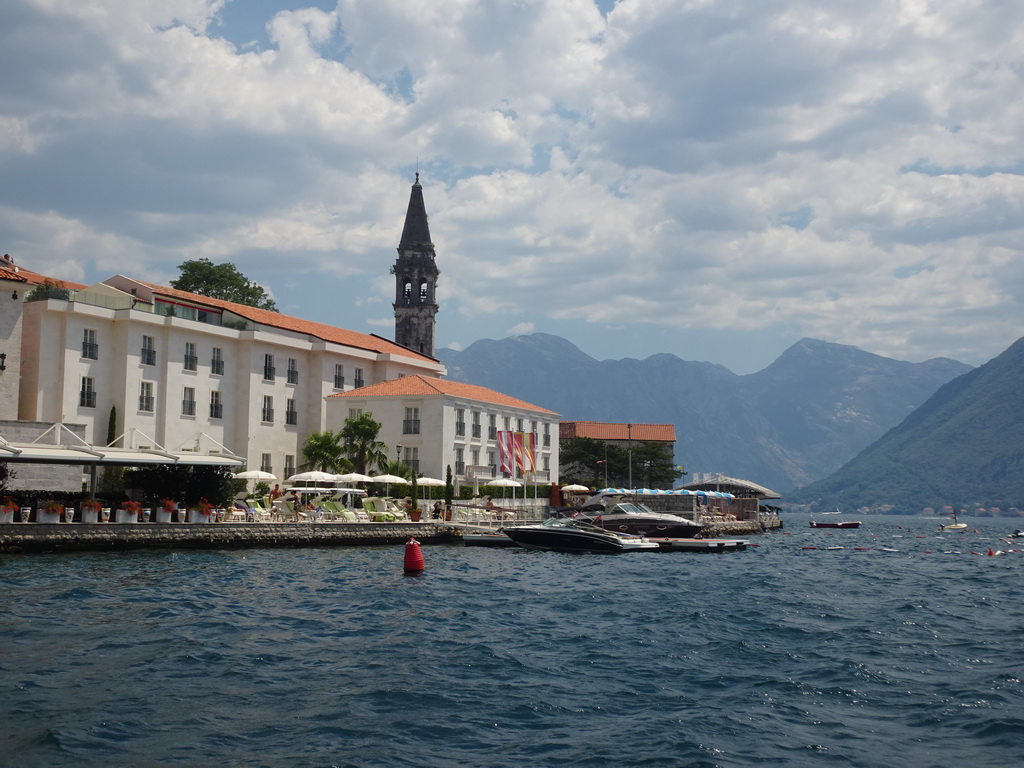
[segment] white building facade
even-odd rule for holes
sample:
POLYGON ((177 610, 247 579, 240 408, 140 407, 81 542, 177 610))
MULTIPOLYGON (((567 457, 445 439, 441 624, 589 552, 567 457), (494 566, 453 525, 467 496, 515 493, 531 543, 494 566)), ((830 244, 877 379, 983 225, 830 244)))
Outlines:
POLYGON ((118 276, 95 285, 70 291, 69 298, 21 302, 21 372, 17 418, 21 420, 83 424, 88 443, 106 445, 114 412, 114 435, 124 447, 211 452, 219 450, 247 458, 249 468, 267 470, 284 479, 302 463, 301 448, 309 435, 327 428, 326 397, 404 376, 438 377, 446 370, 439 362, 384 339, 118 276))
POLYGON ((421 375, 413 375, 383 382, 359 390, 333 393, 327 397, 327 429, 339 430, 348 417, 368 411, 382 426, 378 439, 388 446, 389 459, 399 458, 421 476, 445 480, 447 467, 451 467, 456 484, 481 485, 502 476, 498 431, 534 434, 536 470, 525 472, 513 466, 515 479, 532 484, 558 482, 558 448, 559 414, 483 387, 421 375))

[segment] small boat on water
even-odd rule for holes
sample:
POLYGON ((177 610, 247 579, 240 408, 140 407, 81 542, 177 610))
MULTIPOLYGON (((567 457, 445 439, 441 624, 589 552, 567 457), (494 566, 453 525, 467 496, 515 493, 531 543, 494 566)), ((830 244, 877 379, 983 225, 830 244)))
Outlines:
POLYGON ((520 547, 536 550, 578 553, 602 553, 613 554, 636 551, 659 551, 659 543, 649 540, 643 536, 607 530, 586 521, 569 518, 550 518, 541 524, 517 526, 506 526, 501 530, 520 547))
MULTIPOLYGON (((860 527, 862 521, 850 521, 840 518, 833 520, 810 520, 810 528, 841 529, 855 529, 860 527)), ((837 511, 828 513, 822 513, 825 515, 842 515, 838 509, 837 511)))
POLYGON ((949 524, 941 524, 937 527, 939 531, 951 531, 964 530, 967 528, 967 524, 958 522, 958 520, 956 511, 954 510, 950 516, 952 518, 953 522, 949 524))

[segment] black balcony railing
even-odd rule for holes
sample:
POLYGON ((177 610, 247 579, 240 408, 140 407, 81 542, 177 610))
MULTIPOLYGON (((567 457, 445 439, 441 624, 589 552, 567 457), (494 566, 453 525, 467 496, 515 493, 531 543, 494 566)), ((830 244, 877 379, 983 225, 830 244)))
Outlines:
POLYGON ((224 361, 221 359, 212 359, 211 362, 211 373, 213 374, 224 375, 224 361))
POLYGON ((141 348, 141 363, 145 365, 156 365, 156 350, 151 348, 141 348))
POLYGON ((458 460, 455 464, 455 475, 464 475, 466 466, 464 461, 460 462, 458 460))
POLYGON ((267 381, 271 381, 275 380, 276 370, 274 366, 264 366, 263 379, 267 381))
POLYGON ((299 378, 299 374, 298 370, 294 369, 289 369, 287 372, 287 384, 298 384, 299 378))
POLYGON ((298 415, 297 411, 293 410, 287 410, 285 416, 285 420, 287 425, 297 425, 298 419, 298 415))
POLYGON ((496 439, 497 432, 497 428, 493 426, 488 426, 488 439, 492 440, 496 439))
POLYGON ((182 400, 182 415, 194 416, 196 413, 196 400, 182 400))
POLYGON ((274 408, 263 408, 262 411, 261 418, 262 422, 267 423, 273 423, 274 419, 274 408))
POLYGON ((403 419, 403 434, 420 434, 420 419, 403 419))
POLYGON ((216 418, 218 419, 223 418, 223 404, 217 403, 212 403, 210 406, 210 418, 216 418))
POLYGON ((85 390, 80 392, 80 401, 79 403, 80 407, 96 408, 96 399, 97 393, 94 391, 85 390))
POLYGON ((472 438, 481 438, 481 425, 475 423, 472 427, 472 438))
POLYGON ((456 422, 455 426, 456 436, 465 436, 465 422, 456 422))
POLYGON ((186 354, 184 357, 184 369, 190 371, 196 371, 198 368, 198 357, 195 355, 190 355, 186 354))
POLYGON ((362 388, 364 385, 364 379, 357 376, 354 381, 354 388, 362 388))
POLYGON ((345 381, 345 377, 336 375, 334 378, 334 389, 339 389, 339 390, 344 388, 345 381))
POLYGON ((154 398, 151 396, 140 396, 139 403, 139 410, 145 412, 152 412, 154 409, 154 398))
POLYGON ((546 447, 550 447, 551 443, 551 435, 547 434, 543 436, 543 446, 546 447))
POLYGON ((98 344, 90 342, 83 342, 82 347, 82 357, 86 359, 91 359, 95 360, 98 359, 98 344))

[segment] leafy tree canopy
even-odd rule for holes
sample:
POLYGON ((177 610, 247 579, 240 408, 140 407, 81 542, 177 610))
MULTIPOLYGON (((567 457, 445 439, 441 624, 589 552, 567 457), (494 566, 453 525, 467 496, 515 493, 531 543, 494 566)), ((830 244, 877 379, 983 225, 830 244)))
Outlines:
POLYGON ((368 474, 367 470, 373 466, 386 471, 389 465, 386 445, 377 439, 381 424, 373 419, 372 414, 364 412, 347 419, 340 432, 344 447, 344 452, 352 463, 357 473, 368 474))
POLYGON ((318 470, 327 472, 340 473, 351 471, 352 463, 345 457, 341 432, 335 433, 327 431, 314 433, 307 438, 302 448, 303 457, 305 461, 301 468, 303 470, 318 470))
POLYGON ((180 277, 171 282, 171 286, 177 289, 205 296, 276 312, 278 311, 275 303, 263 288, 243 275, 233 264, 227 263, 215 265, 207 258, 184 261, 178 267, 181 272, 180 277))
POLYGON ((625 487, 630 485, 631 478, 633 487, 670 488, 684 472, 674 465, 672 455, 667 452, 664 445, 655 441, 634 441, 629 448, 613 443, 608 443, 590 438, 573 438, 560 445, 560 476, 564 483, 579 483, 593 487, 625 487))

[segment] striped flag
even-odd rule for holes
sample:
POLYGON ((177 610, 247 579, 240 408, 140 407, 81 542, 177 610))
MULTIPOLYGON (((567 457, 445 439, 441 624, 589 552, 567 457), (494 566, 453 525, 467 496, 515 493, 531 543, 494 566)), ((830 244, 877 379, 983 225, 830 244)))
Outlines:
POLYGON ((499 451, 499 465, 500 471, 504 474, 513 475, 513 470, 514 452, 512 442, 513 433, 510 431, 497 431, 497 440, 499 451))

